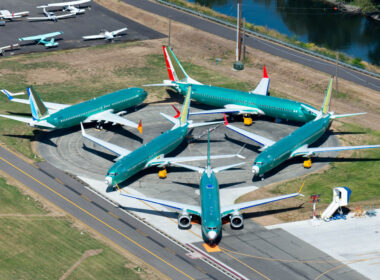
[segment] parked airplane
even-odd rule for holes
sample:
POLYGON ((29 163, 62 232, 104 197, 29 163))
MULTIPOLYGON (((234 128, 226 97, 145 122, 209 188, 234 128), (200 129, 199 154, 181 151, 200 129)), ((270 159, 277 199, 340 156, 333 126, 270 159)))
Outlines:
POLYGON ((35 41, 36 44, 43 44, 46 48, 55 47, 59 45, 59 43, 54 41, 56 40, 55 39, 51 37, 54 37, 63 34, 63 32, 59 31, 57 32, 55 32, 44 34, 32 36, 27 37, 19 38, 19 41, 35 41), (51 38, 50 40, 46 40, 49 38, 51 38))
POLYGON ((67 11, 73 14, 81 14, 85 12, 85 9, 80 9, 80 5, 82 5, 91 2, 91 0, 76 0, 78 1, 73 1, 56 3, 52 3, 44 5, 39 6, 36 8, 58 8, 62 7, 63 9, 63 11, 67 11))
POLYGON ((1 47, 0 48, 0 56, 3 56, 4 55, 5 51, 16 50, 14 49, 19 49, 19 44, 12 44, 7 46, 1 47))
POLYGON ((47 8, 43 8, 44 17, 28 17, 27 19, 30 21, 38 21, 51 20, 57 23, 58 19, 62 19, 71 17, 75 17, 76 14, 71 12, 66 14, 58 15, 57 16, 54 12, 48 11, 45 9, 47 8))
POLYGON ((132 88, 124 89, 111 93, 80 103, 74 105, 70 105, 47 102, 43 102, 37 92, 32 88, 27 89, 29 99, 18 99, 13 97, 13 95, 6 90, 2 90, 8 97, 12 101, 26 104, 30 104, 33 119, 18 116, 6 115, 0 115, 2 117, 24 122, 33 127, 49 129, 56 129, 65 128, 77 125, 82 122, 90 122, 95 121, 100 122, 104 121, 136 128, 142 133, 141 121, 139 125, 120 116, 122 114, 126 112, 122 110, 136 106, 142 103, 147 96, 147 92, 140 88, 132 88))
POLYGON ((264 67, 264 73, 263 77, 258 85, 254 90, 247 92, 208 85, 205 85, 191 78, 186 72, 174 54, 170 47, 163 46, 163 51, 170 80, 164 80, 162 84, 154 84, 146 86, 168 86, 183 94, 187 91, 188 86, 191 85, 193 92, 192 98, 198 102, 217 107, 221 107, 224 109, 219 109, 196 112, 192 112, 191 115, 200 114, 231 113, 238 114, 242 114, 251 120, 251 115, 265 115, 281 119, 298 121, 303 122, 307 122, 315 118, 315 115, 310 112, 309 108, 315 110, 312 106, 300 102, 274 97, 268 96, 268 89, 270 80, 264 67))
POLYGON ((29 13, 29 11, 17 12, 18 13, 12 12, 11 12, 8 10, 0 10, 0 19, 7 20, 12 20, 18 18, 24 17, 28 15, 29 13))
MULTIPOLYGON (((118 155, 116 163, 111 166, 106 175, 105 182, 109 187, 113 186, 126 180, 143 169, 153 166, 165 167, 175 162, 197 161, 207 159, 203 156, 177 157, 165 157, 166 154, 172 151, 182 143, 191 128, 215 124, 221 123, 219 122, 195 123, 188 119, 188 114, 190 105, 191 87, 189 87, 182 109, 179 119, 167 115, 163 113, 160 114, 175 125, 169 130, 163 133, 148 143, 142 146, 134 151, 130 151, 126 149, 94 137, 87 134, 82 125, 82 133, 83 137, 105 148, 118 155)), ((240 155, 220 155, 212 158, 227 158, 236 156, 241 157, 240 155)))
POLYGON ((102 39, 109 40, 113 40, 116 36, 116 35, 121 33, 128 30, 126 29, 128 28, 123 28, 118 30, 117 30, 109 32, 109 31, 102 29, 98 35, 93 35, 83 36, 81 37, 85 40, 102 39))
POLYGON ((260 205, 294 197, 301 195, 302 188, 296 193, 269 198, 257 200, 224 206, 220 205, 219 185, 215 173, 216 173, 239 166, 246 163, 241 163, 212 168, 210 164, 210 141, 208 137, 208 153, 207 166, 203 168, 177 163, 174 162, 173 165, 189 169, 203 174, 200 181, 200 202, 201 206, 190 205, 164 200, 125 194, 120 191, 120 195, 127 197, 162 205, 174 209, 179 212, 178 221, 178 225, 180 229, 190 229, 192 216, 196 216, 200 217, 201 221, 202 236, 204 241, 210 245, 216 244, 220 241, 222 234, 222 218, 229 217, 231 229, 240 229, 243 225, 243 219, 242 215, 239 211, 260 205))
POLYGON ((308 146, 318 140, 328 129, 334 119, 345 117, 360 115, 365 113, 341 114, 337 114, 328 111, 331 97, 333 78, 331 78, 328 86, 323 104, 320 111, 309 108, 311 107, 306 108, 315 116, 315 119, 305 124, 287 136, 276 142, 272 140, 248 131, 239 128, 229 124, 225 115, 225 126, 229 129, 234 131, 252 140, 262 146, 264 146, 260 149, 261 153, 256 158, 253 164, 252 169, 253 175, 263 177, 264 174, 289 159, 297 156, 301 156, 309 158, 313 155, 324 152, 376 148, 380 147, 380 145, 347 146, 343 147, 327 147, 309 148, 308 146))

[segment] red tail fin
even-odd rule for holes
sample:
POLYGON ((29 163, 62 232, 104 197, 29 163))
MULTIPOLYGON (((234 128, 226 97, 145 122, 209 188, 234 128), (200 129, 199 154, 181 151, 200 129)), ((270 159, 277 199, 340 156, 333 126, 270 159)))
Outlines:
POLYGON ((225 113, 223 113, 224 117, 224 121, 226 121, 224 123, 226 127, 228 124, 229 124, 225 113))
POLYGON ((179 118, 179 117, 181 113, 173 104, 172 106, 176 112, 177 114, 173 117, 175 118, 179 118))
POLYGON ((265 64, 263 67, 263 78, 268 78, 267 70, 266 69, 265 64))
POLYGON ((170 63, 167 52, 166 47, 164 44, 163 49, 164 55, 167 69, 169 77, 169 78, 171 81, 175 81, 174 76, 172 72, 171 66, 170 63))
POLYGON ((138 129, 141 135, 143 132, 142 121, 140 120, 138 127, 138 129))

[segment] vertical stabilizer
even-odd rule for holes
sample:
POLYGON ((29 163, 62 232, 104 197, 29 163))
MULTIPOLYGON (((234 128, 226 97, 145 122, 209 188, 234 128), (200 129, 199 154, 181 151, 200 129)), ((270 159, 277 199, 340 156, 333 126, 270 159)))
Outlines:
POLYGON ((190 85, 188 88, 188 89, 182 108, 180 118, 180 125, 182 126, 186 124, 187 124, 188 120, 189 110, 190 106, 191 94, 192 90, 190 85))
POLYGON ((35 88, 31 87, 27 89, 27 90, 30 102, 31 109, 32 115, 34 120, 38 120, 43 118, 49 115, 48 109, 47 108, 44 104, 42 100, 38 94, 34 89, 35 88))
POLYGON ((263 76, 256 88, 254 90, 250 91, 250 93, 267 96, 268 95, 269 95, 268 91, 269 89, 270 79, 267 73, 267 71, 265 65, 263 67, 263 76))
POLYGON ((329 108, 330 104, 332 91, 333 85, 333 77, 331 77, 327 88, 324 101, 322 106, 321 111, 323 115, 327 114, 329 112, 329 108))

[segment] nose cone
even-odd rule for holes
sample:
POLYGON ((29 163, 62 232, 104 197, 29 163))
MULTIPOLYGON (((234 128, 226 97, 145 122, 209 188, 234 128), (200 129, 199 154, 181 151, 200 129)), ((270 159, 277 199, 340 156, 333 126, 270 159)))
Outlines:
POLYGON ((209 240, 214 240, 216 238, 217 234, 215 231, 209 231, 207 235, 208 235, 209 240))
POLYGON ((113 185, 113 181, 112 177, 108 176, 105 178, 105 182, 108 187, 114 186, 113 185))
POLYGON ((255 165, 254 166, 253 164, 252 169, 253 176, 255 176, 259 174, 259 167, 255 165))
POLYGON ((142 95, 144 99, 147 97, 148 93, 147 91, 144 91, 142 95))

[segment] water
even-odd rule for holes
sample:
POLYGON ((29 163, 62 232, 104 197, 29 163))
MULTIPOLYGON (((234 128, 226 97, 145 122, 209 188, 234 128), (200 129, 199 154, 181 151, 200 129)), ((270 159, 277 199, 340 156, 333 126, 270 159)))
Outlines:
MULTIPOLYGON (((242 17, 245 17, 247 22, 268 27, 303 42, 312 42, 319 46, 326 47, 330 49, 345 53, 352 57, 358 57, 373 64, 380 65, 380 23, 366 17, 358 15, 348 15, 335 10, 333 5, 321 1, 307 0, 242 0, 242 17)), ((237 10, 236 0, 186 0, 189 2, 195 2, 207 6, 220 13, 236 17, 237 10)))

